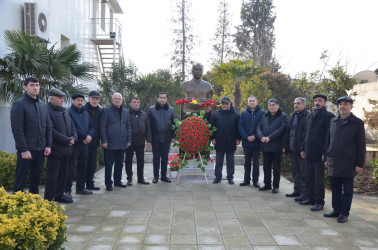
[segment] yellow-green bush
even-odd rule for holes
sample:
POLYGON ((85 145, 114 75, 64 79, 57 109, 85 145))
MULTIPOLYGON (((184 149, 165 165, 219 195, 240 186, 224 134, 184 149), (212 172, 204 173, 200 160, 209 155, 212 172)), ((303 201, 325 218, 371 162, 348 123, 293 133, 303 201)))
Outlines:
POLYGON ((16 169, 16 162, 17 158, 16 154, 9 153, 4 151, 0 151, 0 186, 2 186, 8 189, 13 188, 14 180, 16 169))
POLYGON ((8 194, 2 186, 0 189, 0 249, 59 249, 66 240, 64 234, 66 230, 65 221, 67 217, 62 212, 65 207, 58 206, 56 202, 51 202, 43 199, 41 196, 29 193, 18 192, 15 194, 8 194))

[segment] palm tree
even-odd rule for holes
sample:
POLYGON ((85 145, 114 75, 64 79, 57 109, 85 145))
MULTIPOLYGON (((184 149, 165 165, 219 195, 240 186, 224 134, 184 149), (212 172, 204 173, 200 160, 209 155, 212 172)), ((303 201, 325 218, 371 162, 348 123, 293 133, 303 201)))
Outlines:
POLYGON ((87 92, 88 90, 84 84, 95 79, 93 72, 97 69, 91 64, 86 62, 80 63, 81 54, 75 43, 57 50, 54 43, 49 49, 46 42, 42 42, 26 33, 18 30, 7 30, 5 33, 5 39, 7 46, 11 52, 0 59, 0 98, 6 101, 11 102, 22 96, 23 80, 29 76, 34 76, 39 79, 40 87, 40 99, 47 101, 47 93, 50 88, 56 88, 60 89, 68 95, 78 92, 87 92))

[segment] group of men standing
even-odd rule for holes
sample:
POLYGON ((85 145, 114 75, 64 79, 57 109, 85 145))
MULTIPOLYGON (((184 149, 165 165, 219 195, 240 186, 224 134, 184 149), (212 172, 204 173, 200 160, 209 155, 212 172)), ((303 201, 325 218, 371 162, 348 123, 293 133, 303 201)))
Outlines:
POLYGON ((98 106, 101 96, 98 91, 89 91, 88 101, 84 106, 85 96, 80 93, 72 94, 72 105, 67 109, 63 107, 65 93, 57 89, 49 89, 49 101, 47 105, 38 98, 40 86, 37 77, 27 77, 24 82, 24 96, 16 101, 11 108, 11 125, 17 151, 17 164, 14 188, 14 192, 23 191, 29 174, 29 192, 39 194, 38 187, 45 157, 47 157, 45 194, 44 199, 66 203, 72 203, 72 186, 75 172, 76 174, 76 194, 89 195, 95 190, 101 190, 95 184, 93 179, 97 166, 97 151, 100 141, 104 151, 105 173, 105 185, 107 191, 112 191, 114 186, 125 188, 133 184, 132 160, 135 151, 137 159, 137 169, 138 183, 148 185, 144 178, 144 151, 146 140, 149 147, 152 143, 154 160, 154 183, 158 182, 160 166, 161 163, 161 181, 172 182, 166 177, 168 156, 171 141, 174 141, 174 134, 171 129, 174 119, 173 108, 168 105, 166 93, 159 93, 158 102, 148 110, 148 114, 140 109, 140 103, 137 97, 131 99, 129 111, 123 108, 123 96, 118 93, 112 94, 111 105, 105 108, 98 106), (121 182, 122 170, 124 160, 126 165, 127 185, 121 182), (112 175, 114 163, 113 181, 112 175))

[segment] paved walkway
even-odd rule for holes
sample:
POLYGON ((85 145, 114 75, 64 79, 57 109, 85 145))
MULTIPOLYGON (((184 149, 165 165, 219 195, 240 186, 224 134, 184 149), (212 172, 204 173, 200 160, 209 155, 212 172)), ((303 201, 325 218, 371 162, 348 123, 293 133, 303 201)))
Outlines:
MULTIPOLYGON (((104 188, 104 170, 95 173, 96 182, 102 189, 90 196, 73 195, 75 203, 66 205, 66 213, 69 217, 66 222, 67 226, 67 236, 66 249, 297 249, 378 249, 378 198, 359 195, 355 195, 349 220, 343 224, 338 224, 334 218, 323 218, 323 212, 311 212, 308 206, 302 206, 283 195, 292 191, 292 184, 285 179, 281 179, 280 193, 260 192, 252 187, 239 187, 243 174, 243 166, 237 165, 235 176, 235 185, 229 185, 226 180, 214 186, 211 182, 207 185, 202 177, 183 177, 179 185, 163 183, 145 185, 135 184, 125 189, 115 187, 113 192, 106 192, 104 188)), ((331 211, 330 192, 326 191, 326 201, 325 212, 331 211)), ((147 179, 152 176, 152 164, 145 165, 147 179)))

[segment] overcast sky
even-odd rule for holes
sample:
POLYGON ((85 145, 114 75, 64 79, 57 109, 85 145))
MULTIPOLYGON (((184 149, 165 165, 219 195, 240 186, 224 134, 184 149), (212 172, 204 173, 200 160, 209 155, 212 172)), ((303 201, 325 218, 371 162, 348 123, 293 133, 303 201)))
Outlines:
MULTIPOLYGON (((378 66, 378 36, 376 31, 378 4, 378 0, 274 0, 276 18, 275 26, 276 43, 274 53, 282 67, 282 72, 294 76, 302 71, 311 72, 321 67, 319 58, 323 49, 327 49, 331 55, 330 64, 334 64, 340 57, 342 63, 348 62, 348 73, 353 74, 366 69, 375 70, 378 66)), ((122 0, 121 3, 124 13, 120 18, 123 26, 123 45, 125 59, 134 61, 141 73, 147 73, 160 69, 169 69, 171 61, 173 28, 171 20, 176 7, 176 0, 122 0)), ((204 64, 206 70, 210 69, 211 58, 212 54, 211 39, 214 35, 217 18, 217 9, 219 0, 191 0, 190 12, 193 19, 192 25, 197 45, 193 52, 192 59, 204 64)), ((232 17, 232 26, 240 25, 240 8, 242 0, 228 0, 232 17)))

